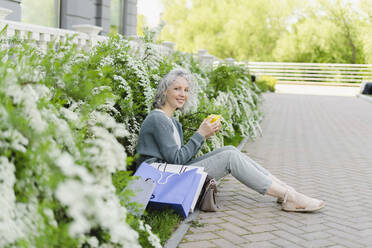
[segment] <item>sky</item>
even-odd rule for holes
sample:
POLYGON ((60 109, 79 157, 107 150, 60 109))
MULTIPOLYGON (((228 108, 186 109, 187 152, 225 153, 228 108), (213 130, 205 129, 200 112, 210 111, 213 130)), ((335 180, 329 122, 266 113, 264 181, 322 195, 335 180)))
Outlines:
POLYGON ((161 0, 138 0, 137 4, 137 8, 138 14, 142 14, 145 16, 147 25, 151 28, 155 27, 159 24, 160 14, 163 10, 163 6, 161 0))

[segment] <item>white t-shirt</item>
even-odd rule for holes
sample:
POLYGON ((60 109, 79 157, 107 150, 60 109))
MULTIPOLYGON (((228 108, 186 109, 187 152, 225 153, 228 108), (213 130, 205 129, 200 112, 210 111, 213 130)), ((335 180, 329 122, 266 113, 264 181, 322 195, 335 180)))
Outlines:
POLYGON ((160 112, 164 113, 171 123, 173 128, 173 133, 174 139, 176 143, 178 146, 178 148, 181 148, 181 140, 180 135, 177 129, 177 128, 171 118, 168 117, 163 110, 159 109, 155 109, 156 111, 160 111, 160 112))

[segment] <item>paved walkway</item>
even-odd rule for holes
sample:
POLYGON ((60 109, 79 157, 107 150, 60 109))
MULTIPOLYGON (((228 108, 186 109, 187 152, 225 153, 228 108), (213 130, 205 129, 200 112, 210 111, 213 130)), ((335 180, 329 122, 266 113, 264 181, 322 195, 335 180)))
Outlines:
POLYGON ((275 175, 302 192, 326 201, 326 208, 316 213, 309 214, 299 213, 288 213, 281 210, 274 198, 263 196, 247 188, 230 176, 219 186, 219 199, 223 205, 223 210, 216 213, 201 213, 198 218, 198 224, 191 227, 178 247, 230 247, 363 247, 372 247, 372 104, 356 97, 269 94, 265 96, 264 112, 266 116, 262 124, 264 136, 247 144, 242 150, 266 167, 275 175))

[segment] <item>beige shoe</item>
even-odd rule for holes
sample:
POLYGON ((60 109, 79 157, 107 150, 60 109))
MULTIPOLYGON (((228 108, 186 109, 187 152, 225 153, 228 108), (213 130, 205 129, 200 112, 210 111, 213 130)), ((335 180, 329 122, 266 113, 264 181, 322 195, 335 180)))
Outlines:
POLYGON ((290 212, 313 212, 318 210, 324 207, 325 205, 324 201, 309 197, 297 192, 293 190, 287 190, 287 191, 284 196, 284 198, 282 204, 282 210, 290 212), (296 200, 290 201, 288 200, 288 196, 293 193, 293 198, 296 200))
MULTIPOLYGON (((294 190, 294 188, 288 185, 284 182, 276 177, 274 175, 270 174, 270 178, 271 178, 273 182, 274 181, 276 182, 285 188, 289 190, 294 190)), ((279 195, 276 202, 279 204, 282 204, 284 200, 284 197, 280 197, 279 195)))

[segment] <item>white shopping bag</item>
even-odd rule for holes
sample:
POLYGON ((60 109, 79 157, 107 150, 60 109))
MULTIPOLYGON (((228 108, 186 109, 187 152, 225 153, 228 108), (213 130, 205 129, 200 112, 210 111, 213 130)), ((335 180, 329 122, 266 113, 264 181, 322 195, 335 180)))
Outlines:
POLYGON ((201 174, 201 178, 199 182, 197 190, 191 206, 190 208, 190 212, 193 212, 202 189, 207 176, 207 173, 205 172, 203 167, 184 165, 173 164, 161 163, 152 163, 151 166, 161 171, 176 173, 180 174, 189 170, 196 169, 197 169, 197 173, 201 174))

